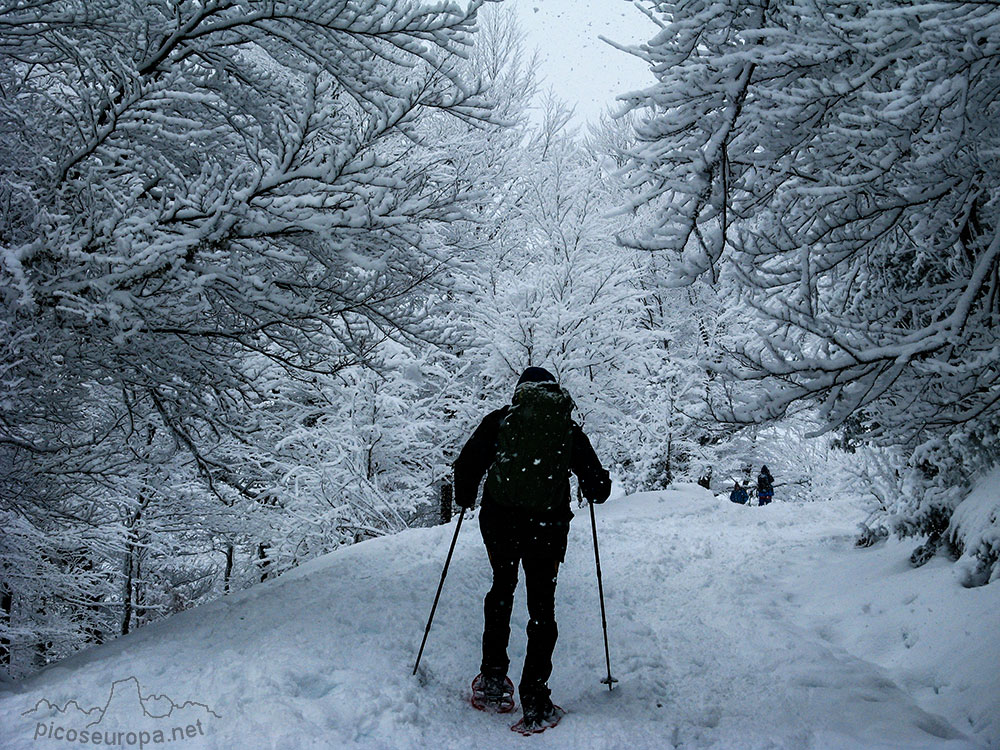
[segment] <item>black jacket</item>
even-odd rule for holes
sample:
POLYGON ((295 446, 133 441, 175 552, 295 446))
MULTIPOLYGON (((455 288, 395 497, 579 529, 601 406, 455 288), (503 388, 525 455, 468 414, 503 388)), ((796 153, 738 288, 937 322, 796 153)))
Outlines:
POLYGON ((757 481, 757 485, 758 493, 765 492, 773 492, 773 478, 769 472, 765 467, 758 476, 757 481))
MULTIPOLYGON (((573 516, 570 506, 570 486, 567 478, 563 501, 553 510, 545 514, 527 515, 510 508, 499 506, 484 488, 480 521, 480 525, 487 548, 512 545, 520 556, 536 554, 563 558, 570 520, 573 516)), ((474 506, 480 484, 496 458, 497 440, 500 425, 510 406, 505 406, 488 414, 464 446, 454 465, 455 477, 455 500, 458 505, 467 508, 474 506)), ((588 438, 579 425, 573 423, 571 470, 577 476, 582 492, 587 499, 597 503, 603 503, 610 493, 611 484, 609 474, 602 466, 588 438)))

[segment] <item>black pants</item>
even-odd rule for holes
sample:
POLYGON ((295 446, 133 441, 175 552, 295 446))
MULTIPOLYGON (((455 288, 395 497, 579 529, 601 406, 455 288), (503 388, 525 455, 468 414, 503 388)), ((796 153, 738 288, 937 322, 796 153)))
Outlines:
POLYGON ((558 634, 554 610, 554 600, 559 559, 552 557, 526 557, 522 559, 495 549, 488 551, 493 572, 493 584, 484 601, 483 659, 481 671, 495 670, 506 675, 509 664, 507 649, 510 632, 510 621, 520 562, 524 566, 529 620, 527 627, 527 648, 519 688, 523 700, 525 693, 542 693, 552 670, 552 655, 558 634))

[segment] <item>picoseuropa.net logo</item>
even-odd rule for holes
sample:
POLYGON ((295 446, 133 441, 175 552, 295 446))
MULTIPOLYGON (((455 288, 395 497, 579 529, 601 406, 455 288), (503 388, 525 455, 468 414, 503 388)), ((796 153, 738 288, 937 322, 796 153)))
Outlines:
POLYGON ((33 740, 40 742, 57 742, 88 746, 147 748, 158 745, 188 742, 194 744, 208 732, 210 719, 222 718, 204 703, 188 701, 179 704, 167 695, 144 695, 138 678, 132 676, 113 682, 105 704, 83 709, 76 700, 70 700, 61 706, 44 698, 40 699, 33 708, 22 713, 35 721, 33 740))

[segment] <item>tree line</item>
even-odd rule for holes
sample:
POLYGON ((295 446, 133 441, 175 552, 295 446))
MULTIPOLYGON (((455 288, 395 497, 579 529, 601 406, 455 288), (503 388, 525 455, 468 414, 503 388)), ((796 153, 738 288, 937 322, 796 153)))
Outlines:
POLYGON ((653 70, 649 84, 584 133, 555 96, 539 98, 535 64, 511 13, 492 3, 211 0, 133 4, 45 0, 0 7, 0 349, 0 663, 13 677, 177 611, 276 575, 333 548, 417 524, 447 485, 458 442, 487 410, 503 402, 525 365, 546 365, 570 386, 589 434, 624 489, 655 489, 714 465, 720 482, 748 457, 763 459, 803 499, 851 489, 874 498, 868 531, 930 535, 931 548, 975 556, 988 579, 998 553, 982 533, 971 550, 949 521, 969 481, 996 458, 998 269, 997 198, 997 19, 982 5, 954 3, 931 15, 902 3, 646 2, 654 37, 633 49, 653 70))

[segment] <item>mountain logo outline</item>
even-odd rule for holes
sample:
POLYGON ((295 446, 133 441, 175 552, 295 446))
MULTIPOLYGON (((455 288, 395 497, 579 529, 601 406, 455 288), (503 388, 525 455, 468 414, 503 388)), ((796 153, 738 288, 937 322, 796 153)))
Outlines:
POLYGON ((64 715, 69 711, 70 706, 74 706, 77 712, 88 718, 96 711, 100 717, 91 721, 85 725, 87 729, 102 722, 116 694, 116 687, 123 685, 129 687, 134 686, 135 693, 139 706, 145 716, 154 719, 162 719, 169 718, 175 710, 182 710, 189 707, 200 707, 217 719, 223 718, 206 704, 195 701, 185 701, 179 705, 167 694, 153 694, 144 696, 138 678, 133 675, 113 682, 107 699, 103 707, 95 706, 89 709, 83 709, 76 699, 70 699, 61 707, 45 698, 40 698, 33 708, 23 711, 21 716, 27 716, 38 711, 44 707, 64 715), (166 713, 158 714, 149 711, 146 706, 147 701, 161 702, 166 701, 169 705, 169 709, 166 713))

